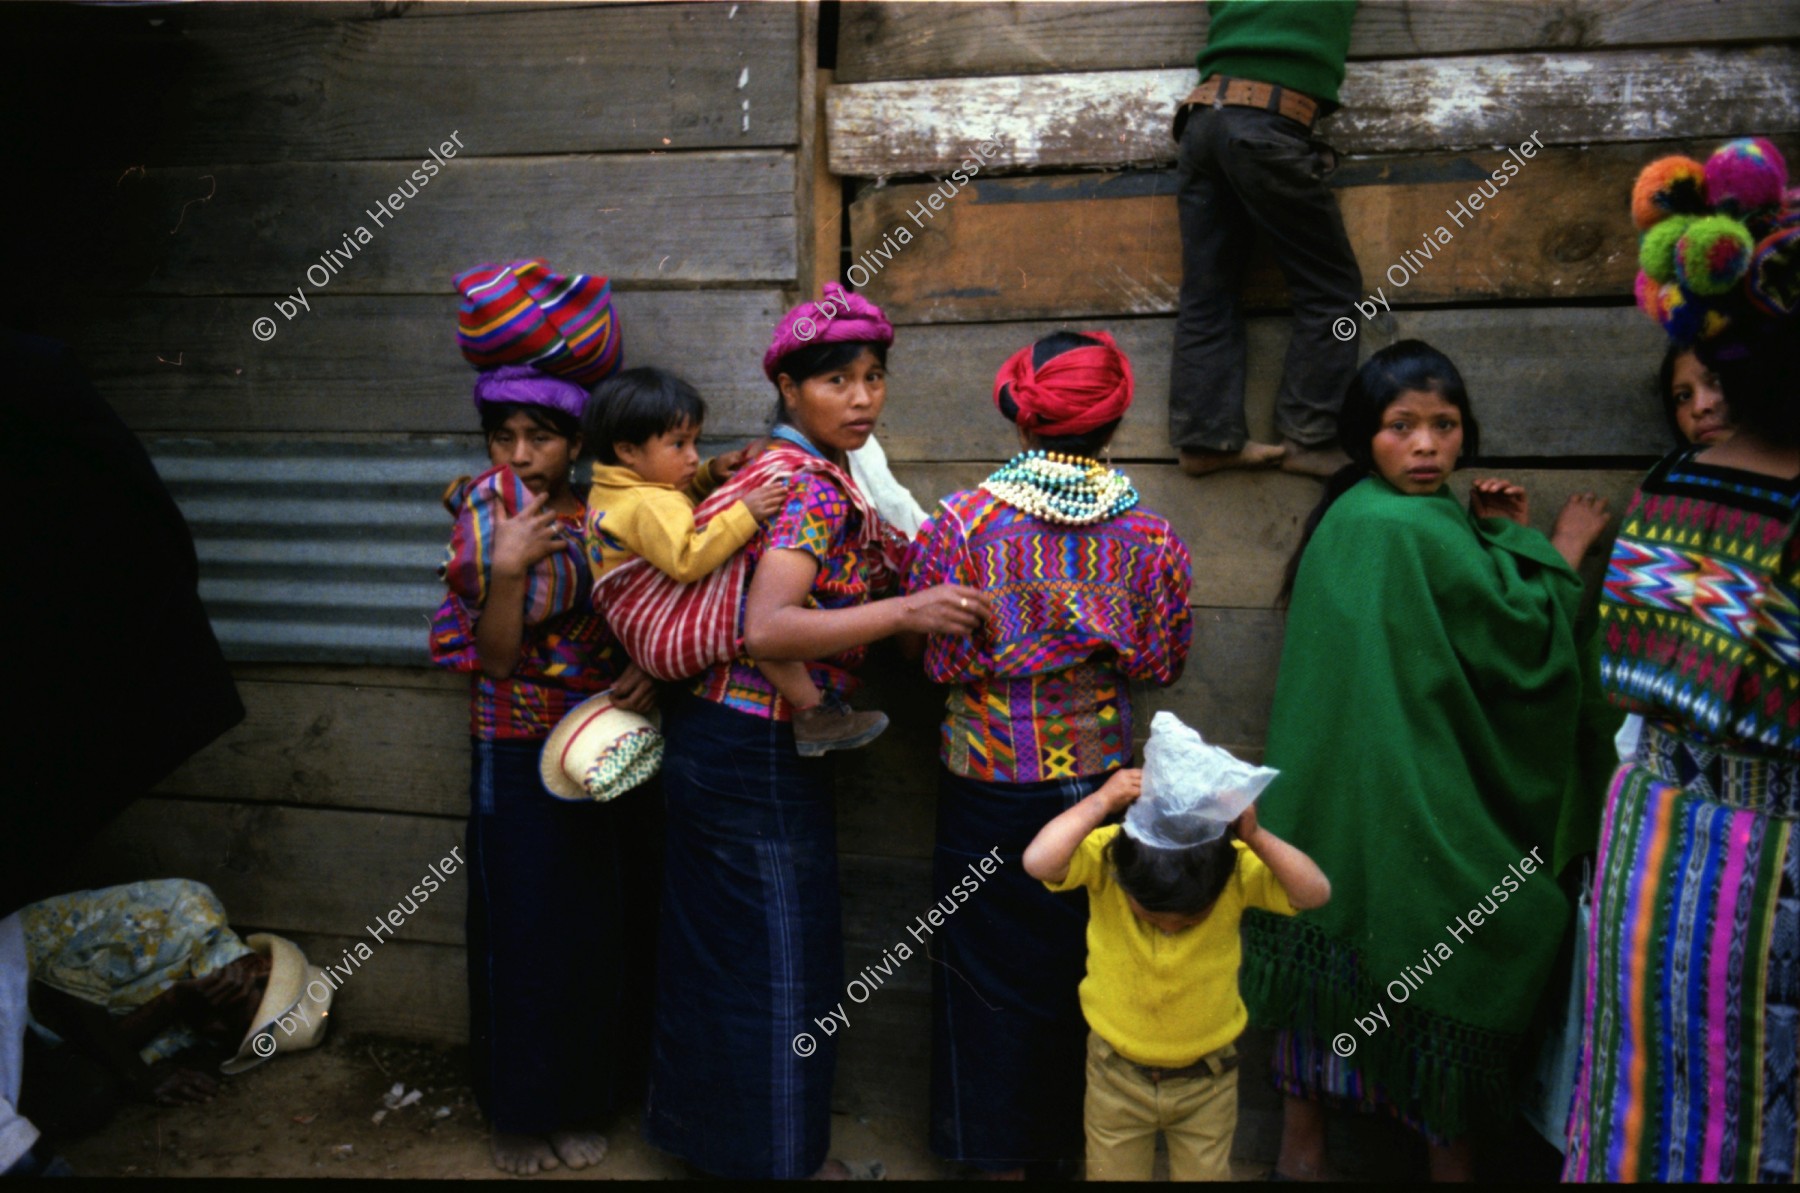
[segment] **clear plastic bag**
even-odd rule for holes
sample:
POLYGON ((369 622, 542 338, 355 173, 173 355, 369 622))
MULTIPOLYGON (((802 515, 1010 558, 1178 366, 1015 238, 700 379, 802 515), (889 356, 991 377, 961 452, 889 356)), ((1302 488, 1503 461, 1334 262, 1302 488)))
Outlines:
POLYGON ((1216 839, 1260 794, 1279 771, 1243 762, 1228 751, 1205 742, 1201 735, 1169 711, 1157 712, 1146 748, 1142 794, 1127 811, 1123 830, 1143 845, 1166 849, 1184 849, 1216 839))

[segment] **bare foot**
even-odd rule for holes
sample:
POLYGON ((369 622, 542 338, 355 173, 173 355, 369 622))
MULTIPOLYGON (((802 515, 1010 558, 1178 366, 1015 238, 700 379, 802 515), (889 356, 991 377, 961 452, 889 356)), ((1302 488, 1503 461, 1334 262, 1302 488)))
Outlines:
POLYGON ((549 1143, 562 1163, 572 1170, 579 1170, 589 1166, 599 1164, 605 1157, 607 1150, 607 1141, 604 1135, 597 1131, 556 1131, 549 1135, 549 1143))
POLYGON ((1333 440, 1313 447, 1305 447, 1291 440, 1284 440, 1285 456, 1280 465, 1281 470, 1324 478, 1332 475, 1351 462, 1349 457, 1333 440))
POLYGON ((1251 469, 1273 467, 1281 462, 1288 449, 1281 446, 1249 441, 1239 450, 1234 452, 1199 449, 1179 449, 1179 466, 1184 473, 1193 476, 1201 476, 1226 469, 1251 469))
POLYGON ((492 1134, 491 1145, 495 1166, 502 1171, 515 1175, 532 1175, 559 1167, 560 1161, 549 1140, 539 1136, 496 1132, 492 1134))

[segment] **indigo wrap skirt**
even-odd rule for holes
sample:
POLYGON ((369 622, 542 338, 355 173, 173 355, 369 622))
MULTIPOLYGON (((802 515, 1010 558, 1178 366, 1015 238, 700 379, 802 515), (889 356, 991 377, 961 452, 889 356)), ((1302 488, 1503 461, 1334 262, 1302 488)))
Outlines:
POLYGON ((799 1179, 815 1173, 828 1156, 835 1039, 817 1025, 845 995, 834 812, 829 760, 798 757, 790 725, 747 714, 684 693, 672 699, 663 716, 667 746, 661 771, 669 805, 650 1093, 642 1133, 650 1143, 717 1177, 799 1179))
POLYGON ((1046 823, 1105 783, 1106 774, 1023 784, 981 782, 941 769, 933 883, 940 898, 969 872, 968 866, 997 848, 1002 865, 949 919, 933 940, 933 1014, 930 1142, 937 1156, 999 1171, 1035 1162, 1078 1159, 1085 1145, 1082 1119, 1087 1028, 1077 997, 1086 962, 1087 893, 1052 893, 1022 869, 1022 852, 1046 823))
POLYGON ((532 1134, 597 1125, 642 1089, 644 1057, 637 1055, 649 1024, 649 994, 653 957, 661 792, 653 780, 607 804, 559 800, 544 788, 539 772, 540 741, 474 741, 466 840, 468 871, 467 933, 471 1055, 476 1099, 497 1131, 532 1134))

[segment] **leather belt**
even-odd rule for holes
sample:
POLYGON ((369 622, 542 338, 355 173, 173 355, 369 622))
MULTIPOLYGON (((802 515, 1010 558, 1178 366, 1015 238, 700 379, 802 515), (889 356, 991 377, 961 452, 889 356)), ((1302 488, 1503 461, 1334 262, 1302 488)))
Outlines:
POLYGON ((1227 1048, 1211 1054, 1192 1064, 1178 1068, 1155 1068, 1130 1062, 1137 1071, 1155 1085, 1164 1081, 1188 1078, 1221 1075, 1238 1067, 1239 1057, 1234 1048, 1227 1048))
POLYGON ((1277 113, 1310 129, 1320 111, 1320 102, 1306 95, 1277 85, 1248 80, 1213 76, 1192 90, 1178 107, 1178 117, 1185 114, 1185 109, 1195 105, 1248 107, 1277 113))

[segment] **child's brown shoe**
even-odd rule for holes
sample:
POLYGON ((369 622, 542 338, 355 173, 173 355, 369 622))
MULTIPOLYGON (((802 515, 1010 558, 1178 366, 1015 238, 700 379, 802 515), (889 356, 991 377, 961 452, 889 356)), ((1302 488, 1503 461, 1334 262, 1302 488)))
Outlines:
POLYGON ((818 756, 832 750, 853 749, 869 744, 885 730, 889 723, 888 716, 878 711, 856 711, 835 695, 827 694, 820 704, 796 712, 792 720, 797 752, 804 757, 818 756))

